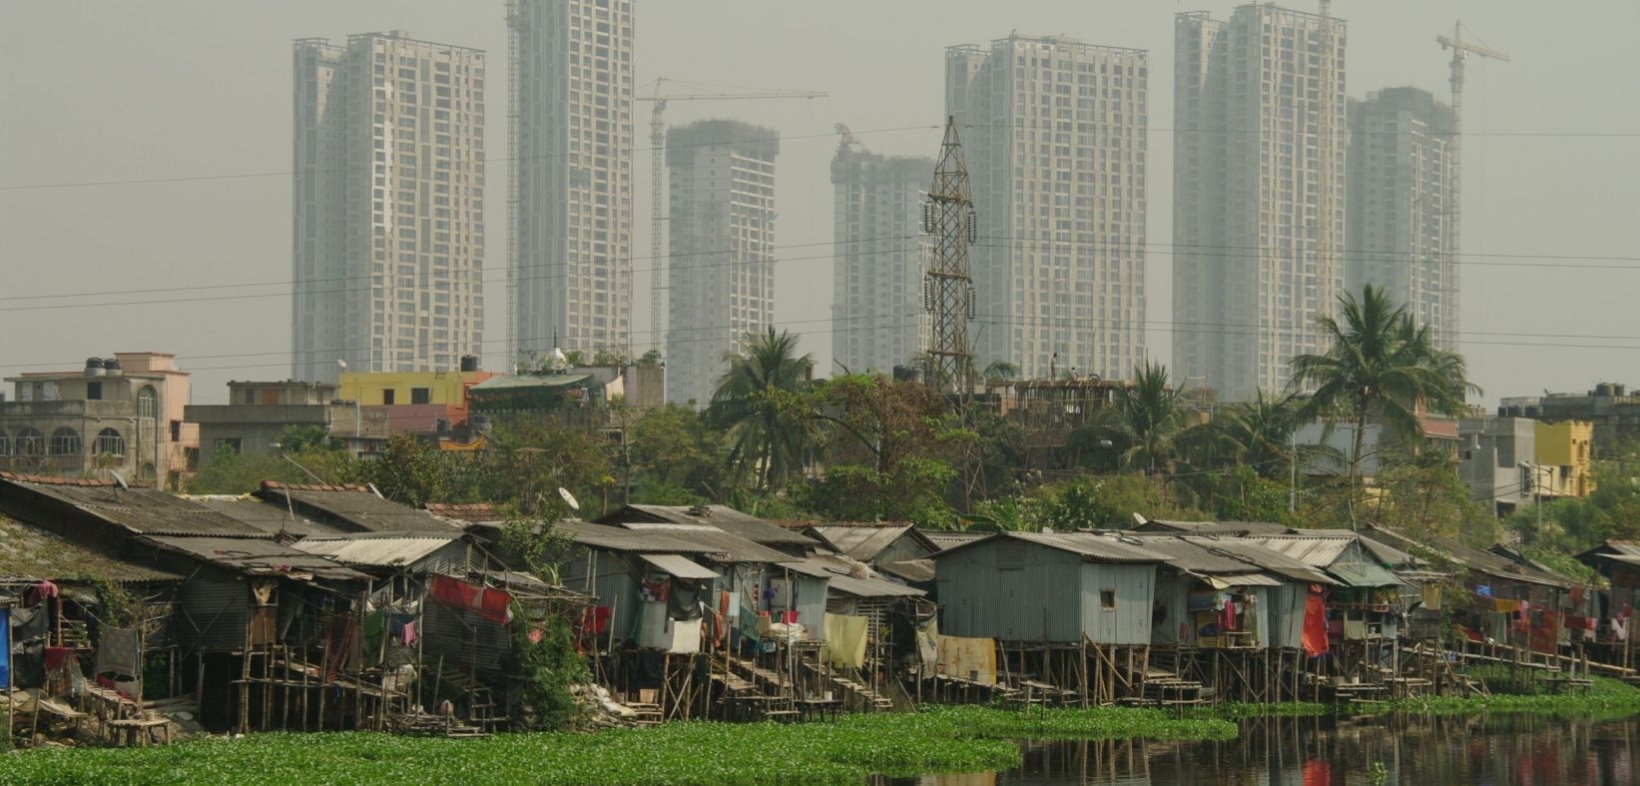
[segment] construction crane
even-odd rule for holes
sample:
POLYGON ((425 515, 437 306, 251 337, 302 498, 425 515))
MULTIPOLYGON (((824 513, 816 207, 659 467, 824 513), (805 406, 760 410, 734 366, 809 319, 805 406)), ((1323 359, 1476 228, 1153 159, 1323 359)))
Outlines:
POLYGON ((1452 124, 1448 159, 1450 163, 1448 181, 1453 197, 1448 213, 1446 231, 1442 239, 1444 261, 1449 264, 1448 279, 1451 283, 1444 296, 1447 300, 1443 305, 1444 310, 1451 315, 1456 313, 1457 260, 1456 255, 1460 240, 1461 174, 1462 167, 1461 156, 1462 101, 1465 77, 1465 63, 1470 55, 1508 62, 1511 58, 1506 54, 1481 45, 1464 41, 1462 37, 1463 29, 1461 22, 1455 20, 1452 38, 1440 34, 1435 38, 1443 50, 1451 49, 1450 77, 1452 124))
POLYGON ((662 346, 662 300, 666 285, 665 273, 669 267, 664 256, 662 229, 667 218, 664 214, 664 161, 666 134, 664 112, 669 102, 678 101, 825 98, 830 94, 822 91, 753 89, 656 78, 651 96, 636 96, 634 100, 652 102, 650 134, 652 167, 651 216, 651 257, 653 266, 651 296, 651 348, 658 349, 662 346), (664 95, 667 84, 676 85, 693 92, 672 95, 664 95))

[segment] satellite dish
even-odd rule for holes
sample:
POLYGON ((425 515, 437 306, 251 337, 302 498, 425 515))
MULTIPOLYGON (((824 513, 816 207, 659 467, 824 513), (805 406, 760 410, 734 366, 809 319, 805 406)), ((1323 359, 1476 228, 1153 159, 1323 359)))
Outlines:
POLYGON ((557 492, 571 510, 578 511, 580 506, 576 498, 570 491, 565 488, 560 487, 557 492))
POLYGON ((130 490, 129 484, 119 471, 110 469, 109 471, 116 484, 119 489, 130 490))

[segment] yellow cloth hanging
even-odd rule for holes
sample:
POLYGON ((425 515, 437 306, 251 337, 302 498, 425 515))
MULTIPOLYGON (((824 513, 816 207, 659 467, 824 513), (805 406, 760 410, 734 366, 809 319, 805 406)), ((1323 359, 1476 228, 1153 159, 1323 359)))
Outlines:
POLYGON ((1428 609, 1433 611, 1437 611, 1441 610, 1441 585, 1432 583, 1421 586, 1420 593, 1423 605, 1428 609))
POLYGON ((867 640, 868 618, 827 613, 824 617, 824 630, 823 657, 827 658, 833 665, 860 668, 864 665, 867 640))

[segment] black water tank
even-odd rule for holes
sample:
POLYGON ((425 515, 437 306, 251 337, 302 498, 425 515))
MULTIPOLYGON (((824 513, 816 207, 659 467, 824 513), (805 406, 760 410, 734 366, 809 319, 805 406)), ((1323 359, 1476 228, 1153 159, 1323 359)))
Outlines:
POLYGON ((479 370, 479 357, 472 355, 464 355, 460 358, 459 365, 460 372, 475 372, 479 370))

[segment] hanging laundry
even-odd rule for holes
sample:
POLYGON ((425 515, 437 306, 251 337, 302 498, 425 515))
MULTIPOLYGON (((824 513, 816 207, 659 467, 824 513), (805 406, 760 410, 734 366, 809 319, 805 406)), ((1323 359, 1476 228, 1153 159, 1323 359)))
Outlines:
POLYGON ((45 647, 45 668, 48 673, 55 673, 62 669, 65 663, 74 657, 74 650, 69 647, 45 647))
POLYGON ((1227 631, 1237 630, 1237 610, 1236 603, 1232 600, 1227 600, 1224 602, 1222 614, 1222 628, 1227 631))
POLYGON ((864 617, 841 615, 826 613, 824 620, 824 629, 823 656, 835 665, 859 668, 863 666, 866 651, 868 619, 864 617))
POLYGON ((1441 585, 1433 583, 1423 585, 1420 589, 1420 597, 1425 608, 1432 611, 1440 611, 1442 607, 1441 604, 1441 585))
POLYGON ((510 621, 511 595, 501 590, 485 587, 479 587, 457 579, 441 575, 434 575, 432 585, 432 593, 435 599, 445 604, 474 613, 483 618, 503 625, 510 621))
POLYGON ((57 585, 48 580, 44 580, 28 588, 25 593, 24 600, 25 605, 32 606, 44 600, 59 597, 60 590, 57 585))
POLYGON ((1328 653, 1328 634, 1324 600, 1319 588, 1313 585, 1306 600, 1301 638, 1301 644, 1306 655, 1313 657, 1328 653))
POLYGON ((49 610, 43 606, 35 608, 17 608, 12 610, 11 625, 11 636, 13 642, 22 643, 46 638, 49 630, 49 610))
POLYGON ((136 629, 104 627, 100 632, 100 639, 97 651, 96 669, 98 674, 111 673, 127 676, 138 676, 140 666, 140 635, 136 629))
POLYGON ((405 646, 413 645, 419 637, 416 621, 413 620, 406 623, 402 626, 398 637, 401 644, 405 646))

